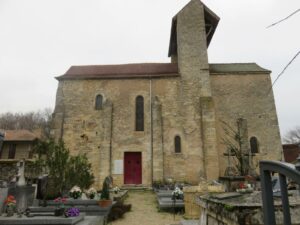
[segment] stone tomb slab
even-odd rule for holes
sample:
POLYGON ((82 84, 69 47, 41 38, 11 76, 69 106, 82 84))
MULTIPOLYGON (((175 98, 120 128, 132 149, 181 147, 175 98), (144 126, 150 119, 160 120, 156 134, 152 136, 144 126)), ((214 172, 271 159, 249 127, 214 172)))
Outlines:
POLYGON ((175 201, 175 205, 172 199, 170 198, 164 197, 160 197, 162 198, 158 198, 158 200, 159 208, 161 209, 174 208, 172 207, 179 208, 183 208, 184 206, 184 201, 179 199, 175 201))
POLYGON ((67 218, 61 217, 41 216, 33 217, 24 217, 24 216, 20 218, 16 216, 10 217, 0 217, 0 225, 74 225, 84 220, 84 215, 81 215, 77 217, 71 217, 67 218))
POLYGON ((227 199, 234 198, 242 196, 242 194, 235 192, 229 192, 227 193, 218 194, 211 197, 217 199, 219 200, 222 200, 227 199))
POLYGON ((156 194, 158 198, 163 197, 172 197, 172 192, 174 191, 170 190, 166 190, 164 191, 160 191, 156 193, 156 194))

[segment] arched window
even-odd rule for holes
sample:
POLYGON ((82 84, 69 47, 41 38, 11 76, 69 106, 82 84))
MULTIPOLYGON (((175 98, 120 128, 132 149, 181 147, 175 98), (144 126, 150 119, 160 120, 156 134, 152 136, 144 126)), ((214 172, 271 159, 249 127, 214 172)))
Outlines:
POLYGON ((136 131, 144 131, 144 98, 141 96, 137 96, 136 101, 136 131))
POLYGON ((101 110, 102 108, 103 100, 103 96, 101 95, 97 95, 95 101, 95 109, 97 110, 101 110))
POLYGON ((180 136, 175 136, 175 141, 174 139, 175 145, 175 153, 181 153, 181 140, 180 136))
POLYGON ((259 153, 258 145, 258 141, 256 137, 251 137, 250 140, 250 145, 251 153, 259 153))

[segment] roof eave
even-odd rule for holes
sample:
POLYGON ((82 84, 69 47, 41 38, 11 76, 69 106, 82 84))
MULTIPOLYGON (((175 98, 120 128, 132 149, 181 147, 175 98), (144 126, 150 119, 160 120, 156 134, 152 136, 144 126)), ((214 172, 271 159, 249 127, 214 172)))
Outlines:
POLYGON ((176 73, 172 73, 168 74, 162 74, 144 75, 139 74, 135 75, 102 75, 100 76, 96 74, 94 75, 84 75, 86 74, 78 75, 71 75, 67 76, 63 75, 58 77, 54 77, 59 81, 68 80, 96 80, 111 79, 109 80, 116 79, 153 79, 166 78, 179 77, 180 75, 176 73))

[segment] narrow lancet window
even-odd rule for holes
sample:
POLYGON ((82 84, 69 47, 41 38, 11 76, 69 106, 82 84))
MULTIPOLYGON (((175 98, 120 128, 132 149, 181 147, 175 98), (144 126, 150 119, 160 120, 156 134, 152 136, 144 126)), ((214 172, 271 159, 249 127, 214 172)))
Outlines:
POLYGON ((181 153, 181 140, 180 136, 176 136, 175 139, 175 153, 181 153))
POLYGON ((136 99, 136 127, 135 125, 136 131, 144 131, 144 98, 142 96, 138 96, 136 99))
POLYGON ((103 100, 103 96, 101 95, 97 95, 95 101, 95 110, 101 110, 102 108, 103 100))
POLYGON ((250 146, 251 152, 252 154, 259 153, 258 145, 258 141, 256 137, 251 137, 250 140, 250 146))

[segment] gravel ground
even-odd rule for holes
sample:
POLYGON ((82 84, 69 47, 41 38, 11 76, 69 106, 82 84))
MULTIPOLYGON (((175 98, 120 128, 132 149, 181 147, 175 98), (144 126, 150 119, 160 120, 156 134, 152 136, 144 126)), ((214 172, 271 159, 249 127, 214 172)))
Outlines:
POLYGON ((174 219, 174 214, 169 212, 160 212, 157 205, 156 196, 152 191, 130 191, 126 200, 125 199, 125 204, 132 204, 132 208, 130 212, 126 213, 123 218, 116 221, 110 222, 109 225, 165 225, 178 224, 179 221, 183 219, 183 214, 176 214, 174 219))

